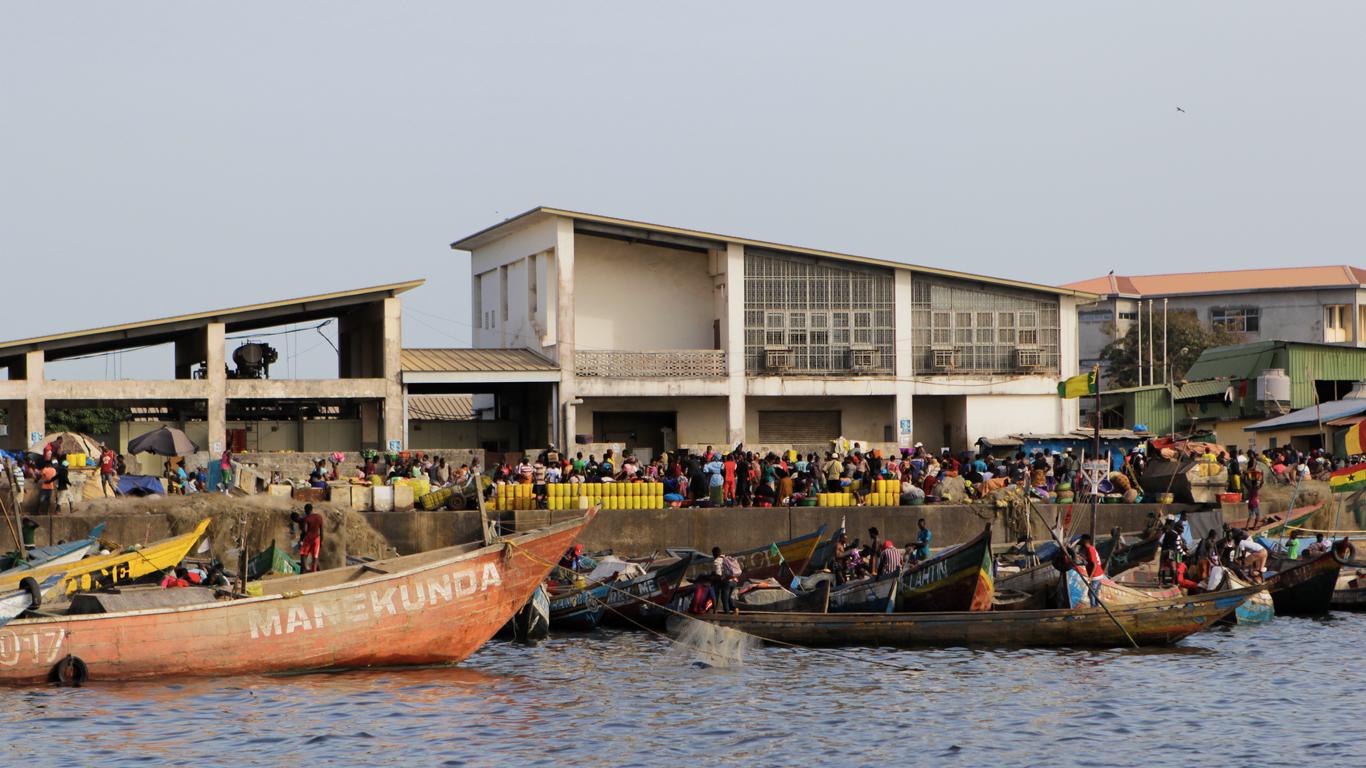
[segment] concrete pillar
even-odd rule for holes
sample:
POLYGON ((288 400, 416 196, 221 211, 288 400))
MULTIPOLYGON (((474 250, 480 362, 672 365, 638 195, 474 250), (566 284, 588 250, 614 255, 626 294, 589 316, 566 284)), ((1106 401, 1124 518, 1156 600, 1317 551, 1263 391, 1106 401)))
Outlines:
POLYGON ((912 343, 914 316, 912 308, 913 296, 913 273, 909 270, 899 269, 894 272, 894 372, 895 376, 892 421, 893 431, 899 447, 910 448, 914 443, 913 424, 913 397, 915 389, 915 361, 912 343))
POLYGON ((204 447, 213 454, 218 454, 227 447, 226 428, 226 383, 225 354, 225 324, 221 323, 210 323, 206 326, 204 338, 208 388, 207 407, 207 443, 204 447))
MULTIPOLYGON (((1059 381, 1079 374, 1080 347, 1079 334, 1078 303, 1075 298, 1059 297, 1059 381)), ((1058 429, 1060 433, 1067 433, 1079 427, 1080 398, 1066 399, 1058 398, 1058 429)))
POLYGON ((25 390, 26 396, 25 407, 24 442, 26 447, 34 441, 34 434, 38 435, 38 440, 46 434, 45 413, 46 409, 45 388, 45 354, 42 350, 28 351, 25 356, 25 390))
POLYGON ((720 322, 722 347, 725 351, 728 388, 727 413, 727 440, 730 447, 746 441, 746 408, 744 305, 745 277, 744 264, 745 254, 743 245, 729 243, 725 253, 724 287, 725 295, 725 313, 720 322))
POLYGON ((550 340, 553 344, 553 357, 559 363, 561 371, 557 408, 561 409, 562 434, 558 436, 566 453, 572 455, 577 431, 576 407, 572 404, 578 397, 574 370, 575 332, 574 294, 575 260, 575 238, 572 219, 560 218, 556 223, 555 267, 556 283, 556 302, 554 313, 557 321, 555 332, 550 340))
POLYGON ((399 298, 391 297, 383 300, 383 368, 382 375, 385 382, 384 427, 384 440, 386 444, 392 441, 403 441, 406 413, 404 407, 403 389, 401 379, 401 353, 402 347, 401 324, 401 306, 399 298))

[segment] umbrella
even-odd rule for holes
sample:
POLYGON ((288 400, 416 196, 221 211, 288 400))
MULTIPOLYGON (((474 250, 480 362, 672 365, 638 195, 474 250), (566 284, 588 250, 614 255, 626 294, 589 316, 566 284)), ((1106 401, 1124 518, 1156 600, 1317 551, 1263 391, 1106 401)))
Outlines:
POLYGON ((163 427, 157 430, 144 434, 132 440, 128 444, 129 453, 152 453, 164 456, 185 456, 196 452, 200 449, 185 434, 182 430, 168 427, 163 427))

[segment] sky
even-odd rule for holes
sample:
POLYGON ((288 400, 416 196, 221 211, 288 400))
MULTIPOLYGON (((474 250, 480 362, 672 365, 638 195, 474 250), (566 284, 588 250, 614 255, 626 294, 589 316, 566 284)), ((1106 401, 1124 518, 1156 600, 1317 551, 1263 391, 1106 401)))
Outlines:
MULTIPOLYGON (((405 346, 464 346, 470 339, 468 258, 448 243, 539 204, 1044 283, 1062 283, 1097 275, 1362 262, 1361 180, 1366 177, 1363 3, 1070 3, 577 2, 573 3, 333 2, 3 3, 0 18, 0 338, 10 339, 416 278, 428 283, 404 297, 405 346)), ((139 376, 168 365, 169 352, 62 363, 65 377, 139 376)), ((332 350, 310 330, 288 335, 287 371, 303 375, 327 364, 332 350)))

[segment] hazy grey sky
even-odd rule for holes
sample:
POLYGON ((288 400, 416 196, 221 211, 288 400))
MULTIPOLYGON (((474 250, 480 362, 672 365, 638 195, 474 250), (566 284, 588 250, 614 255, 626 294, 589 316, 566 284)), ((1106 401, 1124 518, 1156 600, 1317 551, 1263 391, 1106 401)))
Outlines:
MULTIPOLYGON (((12 338, 418 277, 429 283, 405 299, 406 345, 462 345, 469 340, 468 259, 446 247, 454 239, 540 203, 1042 282, 1063 282, 1099 274, 1362 261, 1361 180, 1366 170, 1365 7, 1359 3, 1239 3, 453 3, 235 2, 5 3, 0 6, 0 256, 4 271, 0 338, 12 338)), ((297 366, 331 351, 300 338, 297 366)))

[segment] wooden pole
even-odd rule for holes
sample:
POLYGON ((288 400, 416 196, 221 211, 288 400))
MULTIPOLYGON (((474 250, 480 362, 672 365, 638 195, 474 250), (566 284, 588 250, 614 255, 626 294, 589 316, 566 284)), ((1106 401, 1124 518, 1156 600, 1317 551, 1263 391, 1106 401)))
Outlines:
MULTIPOLYGON (((1101 379, 1098 364, 1092 368, 1095 384, 1094 446, 1097 461, 1103 461, 1102 465, 1108 473, 1108 457, 1103 457, 1101 451, 1101 379)), ((1091 515, 1090 520, 1090 532, 1094 540, 1097 528, 1100 472, 1093 478, 1091 515)))

